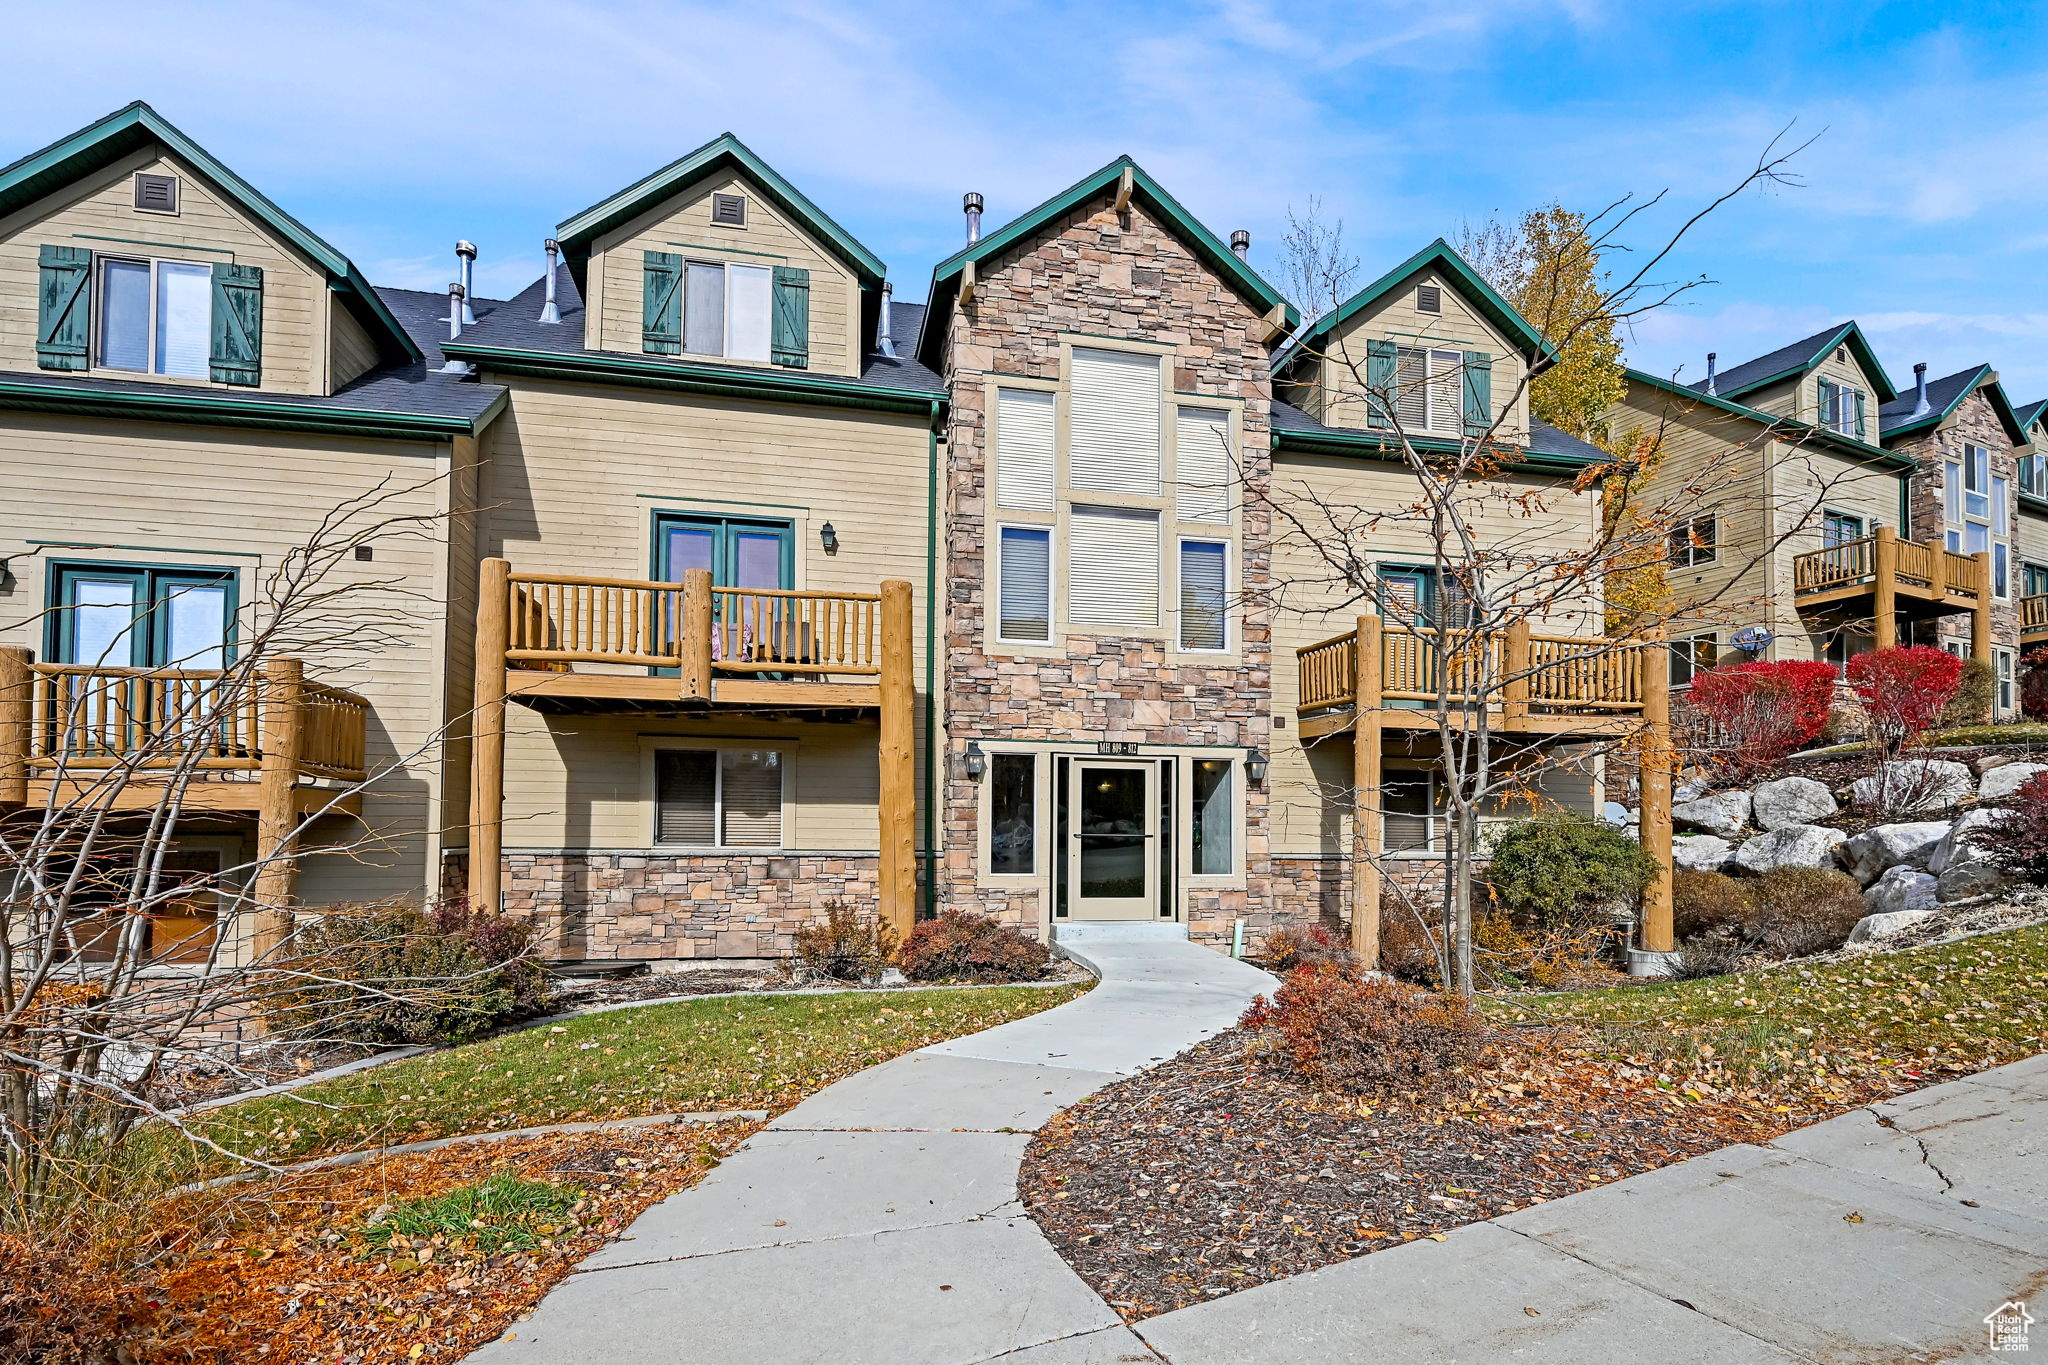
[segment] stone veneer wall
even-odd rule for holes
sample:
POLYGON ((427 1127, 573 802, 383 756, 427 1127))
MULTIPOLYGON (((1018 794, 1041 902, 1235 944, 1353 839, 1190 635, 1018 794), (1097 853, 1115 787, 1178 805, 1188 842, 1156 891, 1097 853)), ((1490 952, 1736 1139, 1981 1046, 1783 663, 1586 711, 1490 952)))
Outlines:
POLYGON ((817 917, 826 901, 837 899, 870 910, 878 901, 879 856, 827 853, 701 854, 594 850, 506 855, 505 909, 540 923, 542 956, 564 959, 686 959, 778 957, 792 954, 794 929, 817 917))
MULTIPOLYGON (((940 904, 974 908, 1034 930, 1042 914, 1036 894, 980 888, 976 867, 980 788, 960 772, 961 754, 976 739, 1269 747, 1271 627, 1263 601, 1270 568, 1270 514, 1249 497, 1241 514, 1239 660, 1219 665, 1172 661, 1162 639, 1069 636, 1067 658, 992 656, 983 651, 988 512, 987 379, 992 374, 1058 379, 1062 334, 1084 334, 1174 345, 1172 389, 1242 402, 1242 449, 1248 486, 1262 492, 1270 473, 1268 350, 1256 340, 1261 316, 1136 202, 1121 220, 1105 194, 979 268, 975 300, 954 319, 945 361, 952 403, 947 453, 945 602, 947 747, 939 804, 943 824, 940 904)), ((1245 792, 1247 889, 1191 893, 1191 922, 1230 921, 1268 900, 1266 793, 1253 786, 1245 792)))
MULTIPOLYGON (((1319 923, 1335 931, 1349 933, 1350 860, 1347 854, 1275 856, 1272 860, 1273 893, 1270 913, 1246 918, 1246 944, 1255 944, 1260 933, 1282 924, 1305 925, 1319 923)), ((1390 888, 1396 886, 1430 904, 1440 903, 1443 881, 1443 864, 1439 859, 1393 858, 1382 863, 1382 877, 1390 888)), ((1205 926, 1201 937, 1229 937, 1234 925, 1226 919, 1218 925, 1205 926)))
MULTIPOLYGON (((1988 449, 1992 476, 2005 478, 2015 494, 2009 499, 2008 516, 2017 519, 2018 460, 2009 438, 1984 391, 1978 390, 1962 401, 1951 425, 1897 442, 1892 448, 1919 461, 1920 468, 1910 476, 1909 499, 1911 520, 1910 535, 1915 541, 1945 543, 1945 514, 1943 504, 1943 465, 1949 457, 1960 459, 1966 443, 1988 449)), ((2019 643, 2018 597, 1994 599, 1992 637, 1993 645, 2017 650, 2019 643)), ((1940 619, 1940 637, 1967 643, 1971 635, 1968 614, 1953 614, 1940 619)), ((2017 525, 2006 528, 2012 539, 2008 575, 2018 574, 2017 525)))

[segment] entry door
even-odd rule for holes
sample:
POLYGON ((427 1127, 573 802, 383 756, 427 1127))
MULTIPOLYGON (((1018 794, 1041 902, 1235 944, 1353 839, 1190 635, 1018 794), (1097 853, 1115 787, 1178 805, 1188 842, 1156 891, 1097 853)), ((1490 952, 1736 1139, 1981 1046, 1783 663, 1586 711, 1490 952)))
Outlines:
POLYGON ((1068 862, 1069 914, 1073 919, 1152 919, 1158 914, 1159 836, 1158 764, 1154 763, 1075 760, 1070 765, 1068 862))

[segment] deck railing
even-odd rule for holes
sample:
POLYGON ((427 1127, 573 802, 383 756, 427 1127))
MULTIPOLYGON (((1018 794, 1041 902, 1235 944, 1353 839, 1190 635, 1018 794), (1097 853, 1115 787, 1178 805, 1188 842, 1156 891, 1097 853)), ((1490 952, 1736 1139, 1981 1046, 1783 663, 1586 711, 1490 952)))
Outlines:
POLYGON ((1886 578, 1894 588, 1902 586, 1918 594, 1943 599, 1978 600, 1987 589, 1984 564, 1977 556, 1949 550, 1941 545, 1900 539, 1886 527, 1876 533, 1794 556, 1794 595, 1806 595, 1869 584, 1876 588, 1886 578))
POLYGON ((2020 632, 2024 635, 2048 633, 2048 594, 2037 594, 2021 598, 2018 607, 2020 632))
MULTIPOLYGON (((1645 646, 1596 637, 1543 634, 1519 630, 1496 633, 1447 654, 1435 630, 1388 624, 1381 628, 1379 696, 1383 702, 1429 703, 1446 694, 1455 705, 1472 705, 1483 696, 1487 707, 1526 707, 1539 712, 1624 712, 1642 709, 1642 674, 1645 646)), ((1358 633, 1354 631, 1297 650, 1301 711, 1356 705, 1358 633)))

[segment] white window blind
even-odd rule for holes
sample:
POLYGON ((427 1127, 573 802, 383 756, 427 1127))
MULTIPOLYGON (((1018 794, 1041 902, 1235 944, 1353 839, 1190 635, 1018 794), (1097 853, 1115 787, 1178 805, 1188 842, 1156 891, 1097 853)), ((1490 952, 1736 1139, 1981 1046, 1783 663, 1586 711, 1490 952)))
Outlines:
POLYGON ((779 750, 664 750, 656 753, 656 842, 701 846, 778 847, 782 844, 782 803, 784 756, 779 750))
POLYGON ((1223 542, 1187 540, 1180 543, 1180 643, 1182 648, 1192 650, 1224 650, 1227 645, 1227 544, 1223 542))
POLYGON ((782 754, 774 750, 726 750, 721 752, 720 795, 723 845, 739 847, 775 847, 781 845, 782 754))
POLYGON ((1176 515, 1183 522, 1225 523, 1229 520, 1230 494, 1236 471, 1230 443, 1230 422, 1227 410, 1183 406, 1177 409, 1176 436, 1176 515))
POLYGON ((1160 563, 1160 527, 1157 513, 1077 506, 1072 509, 1070 524, 1067 619, 1075 625, 1114 627, 1156 627, 1159 623, 1160 563))
POLYGON ((997 390, 997 477, 998 505, 1009 508, 1050 511, 1054 505, 1054 394, 1013 388, 997 390))
POLYGON ((1050 530, 1036 528, 1004 527, 1000 534, 998 638, 1018 642, 1046 642, 1051 634, 1050 530))
POLYGON ((1078 347, 1072 352, 1070 393, 1069 480, 1073 488, 1154 497, 1161 492, 1162 401, 1160 363, 1158 357, 1078 347))
POLYGON ((726 269, 728 277, 728 343, 726 354, 736 358, 766 361, 770 357, 772 272, 764 267, 729 265, 726 269))
POLYGON ((709 846, 715 844, 716 776, 717 753, 711 751, 662 751, 657 754, 656 842, 709 846))

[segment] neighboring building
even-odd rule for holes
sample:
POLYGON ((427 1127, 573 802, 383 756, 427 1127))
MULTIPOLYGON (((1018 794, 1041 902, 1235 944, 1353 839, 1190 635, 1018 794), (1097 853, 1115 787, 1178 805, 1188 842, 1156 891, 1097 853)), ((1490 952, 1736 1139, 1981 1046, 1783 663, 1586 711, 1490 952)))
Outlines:
POLYGON ((2032 450, 2019 457, 2017 550, 2018 564, 2017 586, 2020 642, 2024 653, 2048 645, 2048 419, 2048 400, 2040 400, 2015 408, 2015 416, 2032 450))

